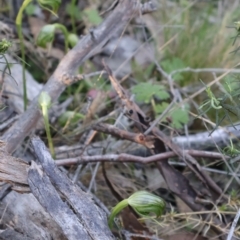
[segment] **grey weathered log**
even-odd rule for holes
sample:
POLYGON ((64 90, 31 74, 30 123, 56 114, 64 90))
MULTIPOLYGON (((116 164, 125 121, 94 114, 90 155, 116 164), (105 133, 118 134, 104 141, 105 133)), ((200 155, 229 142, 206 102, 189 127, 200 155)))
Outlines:
POLYGON ((12 239, 17 240, 32 240, 32 238, 25 236, 24 235, 24 234, 18 232, 13 229, 8 228, 8 229, 3 230, 0 234, 0 240, 8 240, 12 239))
MULTIPOLYGON (((60 239, 63 240, 67 240, 61 229, 58 225, 52 218, 44 209, 40 204, 36 198, 31 193, 25 194, 20 194, 12 190, 1 202, 0 214, 1 216, 1 225, 3 230, 8 227, 17 231, 22 234, 22 237, 28 238, 32 240, 56 240, 60 239)), ((13 232, 6 231, 6 233, 2 232, 0 235, 3 238, 10 234, 14 237, 10 237, 6 239, 21 239, 21 237, 13 232)))
POLYGON ((12 191, 11 186, 12 185, 8 183, 4 183, 1 188, 0 191, 0 201, 2 201, 2 200, 6 195, 12 191))
POLYGON ((21 159, 20 158, 16 158, 12 156, 6 151, 6 147, 5 143, 0 141, 0 181, 3 181, 11 184, 12 185, 12 189, 17 191, 20 192, 29 192, 29 189, 27 179, 27 170, 29 166, 28 164, 21 159))
POLYGON ((50 181, 47 175, 43 171, 40 166, 39 166, 33 161, 28 173, 28 180, 30 188, 32 192, 37 199, 44 208, 61 228, 68 240, 85 239, 91 239, 85 228, 74 213, 65 202, 63 202, 58 193, 50 181))
MULTIPOLYGON (((140 4, 140 1, 126 0, 119 0, 119 3, 112 13, 93 31, 89 34, 83 37, 73 49, 68 52, 59 64, 57 68, 42 90, 48 93, 54 103, 69 83, 70 85, 71 82, 66 83, 63 78, 67 75, 75 74, 75 72, 81 64, 89 58, 97 53, 116 32, 123 29, 129 22, 133 18, 139 15, 142 10, 144 11, 143 5, 140 4)), ((31 131, 35 128, 41 114, 38 104, 38 95, 32 102, 27 111, 23 113, 13 126, 5 133, 1 139, 7 143, 7 148, 8 152, 13 152, 19 144, 21 144, 25 137, 29 135, 31 131)))
POLYGON ((216 129, 210 136, 210 131, 208 132, 203 132, 195 134, 192 134, 188 136, 178 136, 174 138, 173 139, 174 142, 184 149, 191 149, 189 148, 198 149, 205 149, 216 148, 216 146, 218 146, 222 147, 228 145, 230 142, 230 138, 233 142, 237 141, 240 136, 240 127, 239 123, 236 123, 234 127, 233 126, 229 126, 222 128, 220 128, 216 129))
POLYGON ((56 189, 65 199, 74 211, 79 220, 82 224, 92 239, 101 240, 114 239, 112 234, 108 227, 107 223, 106 216, 102 210, 95 204, 89 195, 81 190, 78 186, 74 185, 70 179, 62 172, 59 170, 43 142, 37 137, 32 139, 32 144, 38 160, 37 162, 42 166, 43 171, 49 178, 52 184, 56 189))

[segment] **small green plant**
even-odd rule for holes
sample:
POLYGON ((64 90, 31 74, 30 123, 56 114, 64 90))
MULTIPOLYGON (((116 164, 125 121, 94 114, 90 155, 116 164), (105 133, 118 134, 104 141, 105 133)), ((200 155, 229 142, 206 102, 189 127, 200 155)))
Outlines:
POLYGON ((77 19, 81 19, 81 14, 79 10, 76 6, 76 0, 71 0, 71 3, 67 4, 66 12, 70 15, 72 27, 73 32, 76 33, 76 24, 75 20, 77 19))
POLYGON ((203 104, 199 107, 199 111, 200 111, 199 115, 203 115, 207 113, 211 110, 215 111, 215 119, 216 125, 210 133, 210 135, 214 132, 223 121, 226 117, 227 115, 230 120, 226 108, 227 107, 223 108, 223 103, 226 99, 226 97, 217 98, 213 93, 210 87, 205 85, 203 82, 202 82, 204 86, 206 86, 205 90, 207 94, 208 98, 207 100, 203 102, 203 104), (219 117, 220 115, 220 119, 219 121, 219 117))
POLYGON ((135 94, 136 98, 136 100, 141 102, 150 103, 154 95, 162 100, 164 100, 169 99, 170 95, 169 94, 163 86, 159 84, 152 84, 148 82, 144 82, 136 85, 132 88, 132 92, 135 94))
POLYGON ((215 113, 215 119, 216 125, 210 134, 222 123, 225 119, 230 121, 226 123, 229 124, 229 122, 234 126, 233 122, 239 119, 240 115, 240 109, 239 104, 240 96, 239 92, 240 86, 240 81, 231 77, 226 77, 223 85, 224 89, 223 92, 220 97, 216 97, 213 93, 210 87, 207 86, 203 83, 206 87, 206 91, 208 98, 199 108, 200 112, 200 115, 207 113, 211 109, 216 112, 215 113))
MULTIPOLYGON (((168 103, 163 100, 167 100, 171 97, 167 91, 162 85, 158 84, 152 84, 148 82, 144 82, 138 84, 132 88, 132 92, 136 95, 136 100, 141 102, 150 103, 151 101, 155 114, 159 114, 163 113, 165 109, 169 106, 169 103, 168 103), (158 98, 164 102, 160 103, 156 104, 154 100, 154 96, 158 98)), ((163 117, 162 121, 165 122, 169 123, 170 126, 174 128, 179 129, 183 127, 183 125, 188 123, 189 119, 188 111, 190 107, 186 104, 181 108, 174 108, 167 114, 163 117)))
MULTIPOLYGON (((168 123, 172 128, 179 129, 183 128, 183 125, 187 124, 189 121, 189 116, 188 112, 189 110, 189 106, 190 105, 186 104, 180 108, 176 107, 174 107, 163 117, 162 122, 168 123)), ((160 114, 162 113, 168 108, 169 104, 170 103, 164 102, 160 104, 154 104, 154 110, 156 114, 160 114)))
POLYGON ((163 199, 153 194, 146 191, 138 191, 133 194, 128 198, 123 200, 116 205, 113 209, 109 217, 108 223, 110 228, 112 228, 114 219, 119 212, 123 209, 128 206, 131 206, 138 215, 142 217, 148 217, 150 213, 154 213, 157 217, 161 216, 165 209, 166 204, 165 203, 163 199))
POLYGON ((83 12, 83 17, 85 17, 87 22, 88 22, 94 25, 97 25, 101 23, 103 19, 102 19, 97 10, 98 9, 92 8, 86 8, 83 12))
POLYGON ((92 25, 97 25, 101 23, 103 19, 102 18, 95 7, 89 7, 82 11, 78 11, 80 10, 76 7, 76 0, 70 0, 72 1, 68 4, 67 5, 66 11, 69 15, 71 19, 72 30, 75 35, 76 31, 76 20, 83 20, 85 23, 90 25, 89 28, 92 25))
POLYGON ((54 15, 57 16, 57 12, 59 7, 61 3, 61 0, 37 0, 39 5, 44 9, 48 10, 49 11, 54 15))
POLYGON ((232 140, 230 138, 230 145, 226 147, 223 149, 223 153, 226 155, 228 155, 232 157, 236 156, 240 154, 240 150, 237 149, 233 144, 232 140))
MULTIPOLYGON (((169 74, 173 71, 176 70, 181 69, 186 67, 186 65, 180 58, 174 57, 172 60, 168 59, 161 62, 161 65, 165 71, 169 74)), ((184 79, 183 75, 180 73, 176 73, 174 76, 174 80, 179 81, 183 81, 184 79)))
POLYGON ((41 30, 37 38, 37 45, 41 47, 46 48, 48 43, 52 43, 54 39, 54 35, 56 30, 58 29, 61 30, 64 36, 65 40, 65 52, 69 51, 68 50, 68 45, 70 44, 72 47, 75 46, 78 40, 78 37, 74 34, 69 34, 65 26, 61 24, 57 23, 53 24, 49 24, 44 26, 41 30))
POLYGON ((205 113, 211 109, 212 108, 216 109, 217 110, 221 109, 222 108, 221 104, 222 98, 216 98, 212 91, 211 92, 211 88, 207 86, 202 82, 206 87, 206 90, 205 90, 208 96, 209 100, 207 100, 201 105, 199 109, 203 109, 203 107, 207 106, 205 105, 209 105, 206 111, 205 112, 205 113))
MULTIPOLYGON (((24 110, 28 109, 27 108, 27 91, 26 78, 25 69, 26 67, 25 56, 24 39, 22 31, 22 24, 23 12, 32 1, 33 0, 24 0, 23 3, 20 8, 18 14, 16 18, 16 23, 17 31, 20 42, 21 56, 22 60, 22 64, 23 72, 22 70, 23 86, 23 90, 24 106, 24 110)), ((49 10, 52 13, 56 15, 56 13, 58 9, 61 2, 61 0, 38 0, 39 5, 45 9, 49 10)))
POLYGON ((47 92, 42 91, 40 95, 38 101, 41 108, 44 120, 44 123, 47 136, 49 147, 52 157, 55 158, 55 154, 53 144, 51 135, 50 131, 50 127, 48 115, 48 108, 50 107, 51 103, 51 99, 47 92))

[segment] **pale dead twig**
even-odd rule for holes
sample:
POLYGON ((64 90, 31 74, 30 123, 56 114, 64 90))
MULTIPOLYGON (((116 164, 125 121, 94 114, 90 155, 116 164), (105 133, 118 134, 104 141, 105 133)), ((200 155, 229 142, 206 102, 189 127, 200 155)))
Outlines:
MULTIPOLYGON (((121 154, 109 154, 105 155, 87 156, 82 156, 74 158, 70 158, 58 160, 56 161, 56 165, 61 166, 79 164, 94 162, 113 162, 117 163, 122 162, 133 162, 147 164, 167 159, 172 157, 176 157, 178 155, 177 154, 171 151, 172 152, 166 152, 159 154, 154 155, 147 157, 141 157, 123 153, 121 154)), ((186 150, 182 152, 184 153, 182 154, 188 154, 195 157, 199 157, 213 159, 220 159, 222 158, 222 154, 215 152, 202 151, 192 150, 186 150)))
POLYGON ((223 73, 227 72, 234 73, 240 73, 240 69, 233 68, 233 69, 217 68, 196 68, 186 67, 186 68, 174 70, 169 74, 172 78, 175 74, 185 72, 191 72, 198 73, 202 72, 219 73, 223 73))
POLYGON ((240 215, 240 209, 239 209, 236 214, 234 219, 232 223, 232 225, 230 229, 229 233, 227 237, 227 240, 231 240, 233 236, 234 232, 235 229, 239 219, 240 215))
MULTIPOLYGON (((204 167, 202 167, 203 170, 209 172, 220 174, 223 175, 232 176, 236 175, 234 176, 240 177, 240 174, 236 173, 229 172, 216 169, 212 168, 204 167)), ((176 166, 186 166, 186 164, 182 162, 177 162, 169 161, 170 164, 176 166)))

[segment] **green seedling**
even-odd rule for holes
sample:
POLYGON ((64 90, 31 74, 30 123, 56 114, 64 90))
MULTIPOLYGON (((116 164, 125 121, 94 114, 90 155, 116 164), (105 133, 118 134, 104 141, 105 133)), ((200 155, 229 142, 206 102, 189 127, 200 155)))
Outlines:
POLYGON ((44 123, 47 136, 49 148, 51 153, 52 157, 55 158, 55 154, 53 144, 51 135, 50 131, 50 127, 48 115, 48 108, 50 107, 51 103, 51 98, 47 92, 41 92, 41 93, 38 100, 39 104, 41 108, 44 120, 44 123))
POLYGON ((166 205, 163 199, 153 194, 146 191, 138 191, 130 196, 129 198, 123 200, 116 205, 113 209, 109 217, 108 223, 110 228, 112 228, 114 219, 119 212, 123 209, 128 206, 132 207, 137 214, 142 217, 150 216, 149 215, 150 213, 154 213, 157 217, 161 216, 164 210, 166 205))

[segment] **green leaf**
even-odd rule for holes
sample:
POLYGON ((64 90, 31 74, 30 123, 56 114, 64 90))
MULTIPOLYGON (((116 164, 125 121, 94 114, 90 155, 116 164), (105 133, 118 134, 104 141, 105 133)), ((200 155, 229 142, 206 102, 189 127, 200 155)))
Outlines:
POLYGON ((27 15, 29 15, 29 16, 34 14, 36 7, 37 6, 32 3, 30 3, 30 5, 29 3, 25 9, 27 15))
POLYGON ((159 197, 153 194, 146 191, 138 191, 131 195, 128 199, 128 204, 141 216, 146 216, 150 214, 151 213, 155 213, 157 217, 161 215, 165 209, 165 203, 162 198, 159 197))
POLYGON ((230 75, 231 76, 227 76, 224 78, 223 85, 224 89, 229 93, 230 93, 230 94, 236 90, 239 90, 239 86, 240 80, 235 77, 230 75))
MULTIPOLYGON (((167 59, 167 60, 161 62, 161 65, 166 72, 170 74, 172 71, 180 69, 187 67, 186 66, 182 60, 178 58, 174 58, 171 60, 167 59)), ((177 73, 173 75, 173 79, 177 81, 179 81, 183 80, 183 75, 181 73, 177 73)))
POLYGON ((139 82, 144 82, 148 79, 151 78, 152 72, 153 74, 153 70, 155 66, 155 64, 153 63, 149 64, 145 69, 145 66, 143 70, 143 66, 136 61, 137 60, 132 60, 131 63, 132 72, 133 72, 135 78, 139 80, 139 82))
MULTIPOLYGON (((189 107, 188 105, 184 105, 186 106, 183 108, 173 108, 173 110, 168 112, 162 121, 165 122, 170 123, 170 126, 177 129, 180 129, 184 126, 183 125, 188 123, 189 119, 188 111, 189 107)), ((164 102, 160 104, 156 104, 156 105, 154 109, 156 113, 157 114, 161 114, 169 105, 169 103, 164 102)))
POLYGON ((39 5, 43 8, 49 11, 55 15, 56 15, 56 14, 61 3, 61 0, 38 0, 39 5))
POLYGON ((82 19, 82 15, 80 10, 74 5, 73 6, 70 2, 68 5, 67 3, 66 11, 69 15, 74 17, 75 19, 80 20, 82 19))
POLYGON ((135 86, 132 88, 132 92, 135 94, 137 102, 138 101, 148 103, 152 100, 151 99, 153 96, 154 95, 158 97, 163 100, 165 100, 169 98, 170 96, 169 94, 162 85, 156 84, 152 84, 148 82, 143 82, 145 83, 140 83, 135 86))
POLYGON ((157 113, 155 114, 160 114, 170 105, 166 102, 162 102, 161 104, 156 104, 154 108, 154 111, 157 113))
POLYGON ((52 42, 54 38, 54 34, 56 27, 54 24, 47 24, 49 25, 45 25, 41 30, 37 38, 37 45, 41 47, 46 48, 47 43, 52 43, 52 42))
POLYGON ((84 10, 84 13, 87 18, 88 21, 93 24, 96 25, 100 24, 102 21, 103 20, 96 9, 90 8, 88 8, 84 10))
POLYGON ((171 115, 172 119, 171 127, 172 126, 174 128, 178 129, 182 128, 184 124, 187 124, 189 120, 189 116, 187 111, 185 110, 187 109, 183 109, 179 108, 180 109, 175 109, 172 113, 171 115))
POLYGON ((111 213, 108 220, 109 227, 112 228, 114 217, 123 209, 129 205, 130 206, 141 216, 147 216, 151 213, 155 213, 157 217, 161 216, 165 209, 166 204, 163 199, 153 194, 146 191, 138 191, 133 194, 128 198, 123 200, 116 205, 111 212, 111 213))

